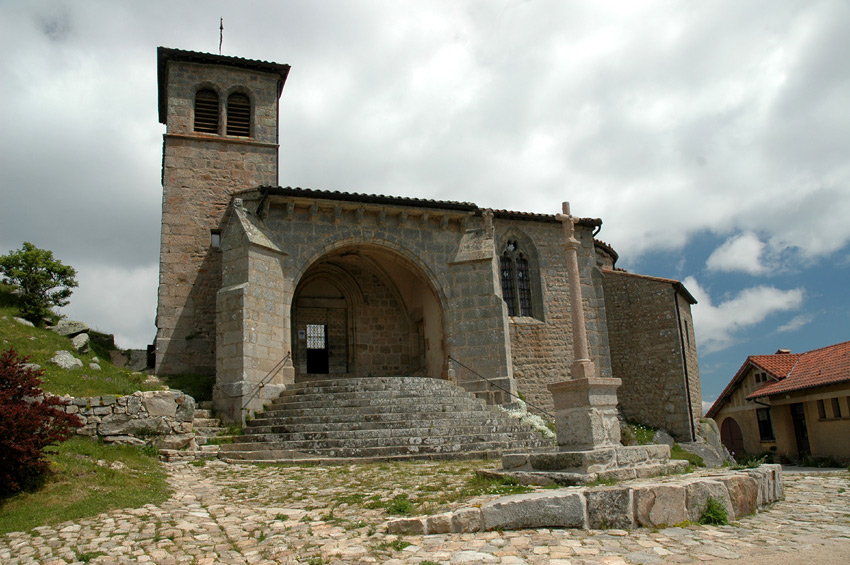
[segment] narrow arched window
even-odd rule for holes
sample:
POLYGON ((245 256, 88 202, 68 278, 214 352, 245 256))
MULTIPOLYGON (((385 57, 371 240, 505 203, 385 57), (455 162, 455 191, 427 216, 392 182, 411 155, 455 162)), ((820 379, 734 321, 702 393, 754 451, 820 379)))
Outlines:
POLYGON ((202 89, 197 92, 195 99, 194 131, 198 132, 218 134, 219 125, 219 98, 217 93, 211 89, 202 89))
POLYGON ((227 135, 250 137, 250 122, 251 114, 250 99, 245 94, 239 93, 234 93, 229 96, 227 100, 227 135))
POLYGON ((509 240, 500 258, 500 275, 503 298, 508 308, 508 316, 533 316, 533 310, 531 292, 531 274, 527 257, 520 249, 517 240, 509 240))

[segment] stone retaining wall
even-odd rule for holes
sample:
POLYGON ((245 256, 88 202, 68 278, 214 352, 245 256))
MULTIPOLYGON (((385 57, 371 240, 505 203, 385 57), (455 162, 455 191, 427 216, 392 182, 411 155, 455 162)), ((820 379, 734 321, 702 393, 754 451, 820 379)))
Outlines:
POLYGON ((187 435, 192 433, 195 408, 195 399, 177 390, 173 391, 140 391, 127 396, 106 395, 94 397, 63 398, 67 404, 64 408, 65 412, 79 416, 85 425, 76 432, 80 435, 100 437, 106 442, 142 445, 146 443, 145 439, 187 435))
POLYGON ((429 534, 542 528, 617 529, 632 529, 637 527, 660 528, 688 522, 698 522, 710 497, 723 504, 730 521, 753 514, 760 508, 784 497, 781 465, 763 465, 754 469, 715 472, 697 476, 681 476, 660 480, 630 483, 612 487, 584 488, 573 487, 497 498, 478 507, 467 507, 443 514, 394 520, 387 525, 390 534, 429 534))

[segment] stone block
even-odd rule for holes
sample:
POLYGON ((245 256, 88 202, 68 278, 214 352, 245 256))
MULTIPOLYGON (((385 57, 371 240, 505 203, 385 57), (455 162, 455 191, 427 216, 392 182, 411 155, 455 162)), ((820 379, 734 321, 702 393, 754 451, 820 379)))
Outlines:
POLYGON ((587 516, 586 503, 583 493, 552 491, 509 496, 489 502, 481 507, 483 530, 535 528, 587 528, 587 516))
POLYGON ((717 478, 726 485, 734 513, 736 519, 754 514, 758 508, 759 490, 758 482, 752 477, 745 474, 736 474, 732 475, 725 475, 717 478))
POLYGON ((464 533, 481 531, 482 526, 481 509, 469 507, 470 508, 462 508, 456 511, 452 514, 451 525, 451 533, 464 533))
POLYGON ((427 517, 425 526, 427 534, 440 534, 449 533, 451 529, 453 514, 450 512, 429 516, 427 517))
POLYGON ((688 519, 686 489, 680 485, 667 485, 653 484, 634 488, 633 494, 634 508, 634 518, 637 525, 649 528, 670 526, 684 522, 688 519))
POLYGON ((153 417, 168 417, 172 418, 176 417, 177 408, 177 404, 175 400, 175 393, 171 391, 147 391, 141 393, 141 402, 148 414, 153 417))
POLYGON ((585 495, 587 505, 588 527, 594 529, 634 529, 633 502, 632 488, 599 489, 588 490, 585 495))
POLYGON ((404 518, 391 521, 387 526, 389 534, 395 534, 399 535, 403 534, 416 535, 424 535, 427 533, 425 517, 416 517, 412 518, 404 518))
POLYGON ((725 509, 730 520, 735 520, 735 514, 726 486, 721 481, 704 479, 686 482, 684 486, 686 493, 686 500, 688 516, 688 520, 695 522, 699 522, 700 518, 706 507, 707 501, 709 497, 713 498, 719 502, 725 509))

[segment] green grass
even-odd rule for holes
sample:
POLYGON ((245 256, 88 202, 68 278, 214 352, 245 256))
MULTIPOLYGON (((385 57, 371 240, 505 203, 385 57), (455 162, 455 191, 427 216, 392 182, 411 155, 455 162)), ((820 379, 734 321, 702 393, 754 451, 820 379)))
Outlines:
POLYGON ((108 351, 101 346, 93 345, 93 351, 83 355, 75 352, 70 339, 45 329, 29 327, 13 320, 20 315, 17 306, 17 297, 12 294, 10 285, 0 284, 0 347, 4 352, 13 346, 19 356, 29 356, 29 362, 39 364, 45 372, 42 378, 42 387, 45 391, 59 395, 69 394, 73 396, 97 396, 105 394, 123 395, 132 393, 138 390, 152 390, 160 387, 143 384, 146 376, 113 366, 109 360, 108 351), (80 369, 65 370, 48 362, 58 350, 67 350, 82 361, 84 366, 80 369), (98 357, 101 370, 92 370, 87 365, 93 361, 94 357, 98 357))
POLYGON ((705 467, 705 462, 701 456, 686 451, 680 447, 678 443, 675 443, 671 449, 670 459, 687 460, 693 467, 705 467))
POLYGON ((149 504, 157 504, 167 499, 170 495, 165 472, 157 459, 147 456, 139 448, 124 446, 106 446, 87 438, 75 437, 60 445, 48 457, 51 462, 51 473, 43 487, 36 491, 21 493, 0 502, 0 534, 16 531, 28 531, 35 527, 93 516, 105 511, 122 508, 136 508, 149 504), (98 465, 97 460, 106 462, 105 466, 98 465), (109 466, 120 462, 115 470, 109 466))
POLYGON ((699 523, 705 525, 728 525, 728 514, 723 504, 713 497, 709 497, 706 502, 706 506, 700 517, 699 523))

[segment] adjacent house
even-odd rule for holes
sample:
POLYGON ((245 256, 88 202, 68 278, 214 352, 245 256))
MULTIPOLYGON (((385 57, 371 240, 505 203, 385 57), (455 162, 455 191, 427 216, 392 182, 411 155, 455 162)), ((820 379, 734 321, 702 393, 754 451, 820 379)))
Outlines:
POLYGON ((722 442, 730 452, 753 454, 774 450, 782 458, 789 460, 800 460, 806 457, 832 458, 845 463, 850 461, 850 341, 798 354, 782 348, 772 355, 755 355, 748 358, 706 415, 716 420, 721 432, 722 442))

